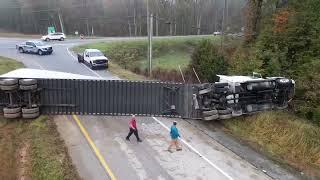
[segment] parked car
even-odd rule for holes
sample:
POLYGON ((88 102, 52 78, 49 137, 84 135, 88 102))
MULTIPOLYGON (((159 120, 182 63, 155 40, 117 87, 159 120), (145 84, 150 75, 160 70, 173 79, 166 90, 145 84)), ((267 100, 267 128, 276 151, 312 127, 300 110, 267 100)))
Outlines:
POLYGON ((219 35, 223 34, 222 33, 217 31, 213 33, 214 36, 219 35))
POLYGON ((42 36, 42 37, 41 39, 45 41, 56 40, 63 41, 67 38, 66 37, 64 33, 57 32, 55 33, 49 33, 48 35, 42 36))
POLYGON ((108 68, 108 61, 109 61, 107 57, 100 51, 96 49, 86 49, 83 53, 79 53, 78 56, 78 62, 80 63, 84 63, 88 65, 91 69, 98 67, 108 68))
POLYGON ((26 42, 16 45, 16 49, 21 53, 34 53, 40 55, 48 54, 52 54, 53 50, 52 46, 48 45, 45 45, 43 42, 39 41, 26 41, 26 42))

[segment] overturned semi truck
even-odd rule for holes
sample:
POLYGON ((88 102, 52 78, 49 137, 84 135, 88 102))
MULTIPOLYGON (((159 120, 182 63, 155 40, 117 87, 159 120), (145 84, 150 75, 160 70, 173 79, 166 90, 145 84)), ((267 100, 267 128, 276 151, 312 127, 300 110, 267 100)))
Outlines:
POLYGON ((68 73, 42 70, 26 69, 20 69, 0 76, 0 112, 6 118, 35 118, 42 114, 51 114, 55 115, 66 114, 93 115, 129 115, 134 114, 144 116, 162 116, 200 119, 209 121, 213 120, 226 119, 246 114, 250 114, 262 111, 287 108, 288 104, 293 97, 295 84, 294 80, 289 79, 282 77, 273 77, 263 78, 255 74, 252 76, 229 76, 219 75, 219 82, 214 83, 194 84, 187 84, 166 82, 150 81, 131 81, 115 79, 105 79, 98 77, 86 76, 68 73))

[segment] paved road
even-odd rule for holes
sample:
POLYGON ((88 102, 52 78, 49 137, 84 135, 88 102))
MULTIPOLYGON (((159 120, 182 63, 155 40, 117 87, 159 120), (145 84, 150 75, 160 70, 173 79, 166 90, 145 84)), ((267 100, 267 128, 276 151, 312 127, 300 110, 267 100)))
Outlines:
MULTIPOLYGON (((169 141, 167 128, 171 125, 173 119, 167 119, 163 118, 155 119, 150 117, 138 118, 138 125, 140 128, 140 133, 144 141, 138 144, 132 136, 130 143, 123 138, 127 134, 129 117, 80 116, 79 119, 82 123, 84 130, 80 128, 79 123, 75 120, 73 116, 56 116, 55 119, 58 129, 68 148, 73 162, 78 170, 80 176, 84 179, 110 179, 109 175, 106 170, 110 170, 117 179, 217 179, 271 179, 266 174, 232 152, 193 126, 179 119, 177 119, 182 136, 185 141, 182 152, 169 153, 166 149, 169 141)), ((98 41, 100 40, 68 40, 64 42, 49 42, 53 45, 54 51, 53 55, 46 56, 41 56, 29 54, 21 54, 16 51, 15 45, 23 41, 23 39, 14 39, 0 38, 0 55, 14 58, 24 63, 27 67, 32 68, 66 72, 99 77, 105 79, 118 79, 106 71, 93 71, 84 65, 77 62, 68 50, 72 46, 84 43, 98 41)), ((119 40, 114 38, 103 39, 108 41, 119 40)))
MULTIPOLYGON (((93 40, 77 40, 73 39, 71 40, 67 40, 63 42, 57 41, 48 42, 47 44, 49 44, 53 46, 54 51, 52 55, 48 55, 40 56, 33 54, 22 54, 18 52, 15 48, 16 45, 26 40, 24 39, 16 39, 0 38, 0 55, 16 59, 23 63, 29 68, 48 70, 58 71, 71 73, 92 76, 100 77, 104 79, 119 79, 112 75, 108 72, 103 70, 93 71, 84 64, 79 64, 76 59, 74 54, 73 54, 68 50, 73 46, 91 42, 100 41, 103 39, 97 40, 99 39, 93 40)), ((111 37, 110 40, 114 40, 111 37)))

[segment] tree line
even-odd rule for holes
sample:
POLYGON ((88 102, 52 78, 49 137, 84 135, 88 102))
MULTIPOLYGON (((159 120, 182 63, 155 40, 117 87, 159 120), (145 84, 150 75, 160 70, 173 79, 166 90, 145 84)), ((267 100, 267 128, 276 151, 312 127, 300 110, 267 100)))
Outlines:
POLYGON ((240 32, 244 23, 244 11, 246 4, 246 0, 106 0, 8 0, 2 0, 0 3, 0 30, 23 33, 46 34, 48 26, 52 26, 61 32, 60 20, 63 23, 66 34, 74 34, 75 31, 87 35, 110 36, 145 36, 147 33, 147 10, 153 15, 153 22, 154 35, 190 35, 211 34, 215 31, 221 31, 222 27, 223 15, 225 12, 225 30, 231 32, 240 32))

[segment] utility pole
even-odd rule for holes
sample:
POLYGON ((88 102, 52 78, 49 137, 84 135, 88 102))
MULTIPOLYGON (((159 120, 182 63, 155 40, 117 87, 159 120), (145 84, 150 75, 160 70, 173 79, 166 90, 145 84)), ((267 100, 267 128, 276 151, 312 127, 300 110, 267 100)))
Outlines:
POLYGON ((60 8, 58 11, 58 16, 60 24, 61 30, 62 33, 66 33, 64 31, 63 21, 61 15, 60 8))
POLYGON ((150 23, 149 21, 148 32, 149 32, 148 37, 148 52, 149 68, 149 75, 151 78, 152 72, 152 44, 153 28, 153 16, 151 13, 149 19, 150 23))
POLYGON ((147 0, 147 33, 149 36, 149 0, 147 0))
POLYGON ((222 29, 221 44, 221 52, 223 53, 224 44, 225 32, 225 19, 226 19, 225 15, 227 4, 227 0, 224 0, 223 16, 222 23, 222 29))

